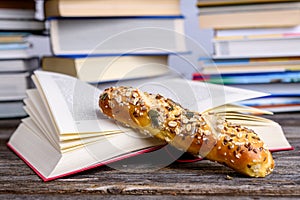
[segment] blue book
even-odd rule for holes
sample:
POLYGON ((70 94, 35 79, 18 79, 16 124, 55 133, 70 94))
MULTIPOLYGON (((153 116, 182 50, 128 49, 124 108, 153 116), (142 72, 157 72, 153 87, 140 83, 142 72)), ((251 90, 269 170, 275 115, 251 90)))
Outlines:
POLYGON ((251 73, 229 74, 214 74, 206 75, 198 74, 194 75, 194 79, 197 80, 203 80, 214 83, 229 84, 242 84, 273 83, 295 83, 300 82, 300 71, 287 71, 285 72, 275 72, 255 73, 251 73))
POLYGON ((24 43, 0 43, 0 51, 7 50, 15 50, 22 49, 26 49, 30 48, 30 43, 26 43, 28 42, 24 43))

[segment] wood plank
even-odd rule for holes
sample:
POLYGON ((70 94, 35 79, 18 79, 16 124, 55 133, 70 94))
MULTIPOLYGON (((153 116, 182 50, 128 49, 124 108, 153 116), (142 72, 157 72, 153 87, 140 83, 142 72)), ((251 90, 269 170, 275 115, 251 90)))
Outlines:
MULTIPOLYGON (((13 153, 6 146, 6 142, 18 123, 18 121, 0 124, 0 186, 0 198, 6 199, 11 198, 45 198, 49 197, 54 198, 62 197, 67 199, 72 198, 78 199, 87 198, 99 198, 99 195, 106 195, 107 198, 138 199, 144 197, 151 199, 157 198, 166 199, 180 199, 183 197, 193 199, 204 199, 208 196, 214 196, 217 198, 229 197, 234 199, 241 198, 246 199, 258 197, 273 198, 276 196, 283 197, 300 197, 300 118, 300 114, 297 113, 293 114, 281 114, 268 117, 282 124, 287 137, 296 150, 292 151, 285 151, 273 153, 276 164, 274 172, 265 178, 250 178, 239 175, 230 169, 215 163, 206 160, 193 163, 174 163, 159 170, 150 172, 122 171, 111 168, 107 166, 101 167, 68 177, 45 183, 13 153)), ((128 161, 125 168, 132 169, 136 167, 134 162, 128 164, 128 161)), ((124 163, 118 162, 119 167, 123 167, 124 163)), ((145 161, 144 166, 148 165, 145 161)))

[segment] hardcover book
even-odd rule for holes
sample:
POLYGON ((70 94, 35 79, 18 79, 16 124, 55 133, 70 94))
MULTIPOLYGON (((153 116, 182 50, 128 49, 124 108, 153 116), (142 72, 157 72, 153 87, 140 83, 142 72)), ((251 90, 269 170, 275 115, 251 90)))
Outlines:
MULTIPOLYGON (((25 118, 10 138, 8 146, 45 181, 51 180, 79 172, 142 153, 156 150, 166 144, 154 138, 145 136, 128 128, 124 128, 103 116, 98 107, 99 94, 102 90, 87 84, 73 77, 55 73, 36 71, 32 78, 37 88, 27 92, 28 97, 24 99, 25 105, 25 111, 29 114, 29 118, 25 118)), ((227 105, 236 101, 260 96, 265 94, 246 90, 230 88, 179 79, 177 76, 171 79, 152 79, 152 83, 124 82, 135 87, 139 87, 149 92, 157 92, 174 99, 182 97, 181 92, 189 91, 189 98, 184 97, 181 102, 184 106, 196 109, 200 112, 208 112, 213 110, 220 115, 224 115, 226 119, 254 129, 261 137, 271 150, 286 150, 292 148, 287 141, 281 128, 276 122, 250 114, 257 113, 267 113, 256 109, 246 107, 227 105), (212 93, 215 98, 210 98, 212 93)))
POLYGON ((119 16, 161 16, 180 15, 180 1, 178 0, 120 0, 107 0, 103 1, 95 0, 87 0, 83 1, 77 0, 46 0, 45 3, 45 13, 46 17, 80 17, 119 16))
POLYGON ((61 73, 73 76, 83 81, 91 83, 95 83, 128 79, 133 79, 151 77, 156 76, 163 75, 169 72, 168 59, 168 55, 149 55, 145 56, 141 55, 128 55, 124 56, 120 55, 121 56, 109 56, 75 57, 44 57, 42 60, 42 66, 43 70, 61 73))
POLYGON ((50 24, 50 36, 53 53, 57 56, 65 56, 104 55, 148 54, 170 54, 187 52, 185 44, 184 29, 183 23, 184 19, 180 16, 166 16, 164 17, 131 17, 93 18, 55 18, 49 20, 50 24))

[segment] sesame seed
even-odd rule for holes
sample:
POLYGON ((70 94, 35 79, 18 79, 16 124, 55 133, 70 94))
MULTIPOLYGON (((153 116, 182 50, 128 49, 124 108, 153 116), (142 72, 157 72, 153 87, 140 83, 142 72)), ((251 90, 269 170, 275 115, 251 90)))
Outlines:
POLYGON ((135 92, 134 91, 132 95, 134 98, 138 97, 138 94, 135 92))
POLYGON ((188 123, 188 119, 187 118, 183 118, 182 121, 184 124, 188 123))
POLYGON ((109 106, 109 107, 114 108, 115 106, 115 104, 111 101, 108 102, 109 106))
POLYGON ((238 153, 234 156, 239 159, 241 156, 242 155, 238 153))
POLYGON ((186 129, 187 131, 191 131, 192 126, 190 125, 192 124, 187 124, 186 129))
POLYGON ((116 96, 115 101, 116 99, 117 103, 121 103, 122 99, 121 100, 121 96, 116 96))
POLYGON ((207 125, 206 124, 206 122, 204 121, 200 121, 200 125, 203 126, 207 125))
POLYGON ((130 97, 131 93, 130 91, 127 91, 125 94, 126 97, 130 97))
POLYGON ((227 134, 224 138, 224 140, 229 141, 231 139, 227 134))
POLYGON ((238 138, 242 138, 242 133, 240 131, 237 135, 238 138))
POLYGON ((175 133, 177 136, 180 132, 178 128, 175 129, 175 133))
POLYGON ((208 136, 212 133, 208 130, 205 130, 204 133, 207 137, 208 136))
POLYGON ((147 110, 146 106, 142 106, 141 109, 141 111, 146 111, 147 110))
POLYGON ((136 105, 137 105, 137 104, 139 100, 140 99, 136 98, 133 100, 133 104, 136 105))
POLYGON ((169 127, 176 127, 177 126, 177 122, 173 121, 169 121, 168 124, 169 127))

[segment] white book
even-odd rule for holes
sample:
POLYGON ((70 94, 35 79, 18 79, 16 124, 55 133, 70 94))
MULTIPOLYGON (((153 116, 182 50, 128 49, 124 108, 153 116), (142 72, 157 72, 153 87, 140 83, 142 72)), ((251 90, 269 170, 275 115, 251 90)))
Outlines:
POLYGON ((38 68, 39 66, 39 59, 36 57, 31 57, 33 58, 23 59, 18 58, 12 59, 6 59, 0 60, 0 71, 1 73, 14 72, 18 72, 33 71, 33 70, 38 68))
POLYGON ((43 31, 45 28, 44 22, 35 20, 26 20, 8 19, 0 19, 0 30, 9 31, 43 31))
MULTIPOLYGON (((124 158, 157 149, 166 143, 143 135, 128 128, 121 127, 102 115, 98 107, 98 99, 102 90, 69 76, 48 72, 36 71, 33 77, 37 89, 28 91, 28 96, 24 101, 26 105, 25 109, 29 116, 20 125, 10 138, 8 146, 22 159, 45 181, 54 179, 72 174, 124 158)), ((155 79, 151 82, 138 83, 126 82, 149 92, 154 91, 177 100, 184 105, 204 112, 219 106, 216 110, 222 115, 226 109, 221 105, 235 101, 264 95, 263 93, 196 82, 179 80, 179 79, 155 79), (188 93, 188 97, 182 98, 182 92, 188 93), (198 99, 197 104, 194 98, 198 99), (182 88, 187 88, 183 92, 182 88)), ((287 149, 291 147, 285 139, 280 126, 274 122, 262 118, 243 115, 237 115, 237 111, 243 107, 230 106, 233 113, 230 120, 241 121, 256 129, 266 141, 270 148, 277 149, 287 149), (264 129, 272 130, 270 133, 264 129), (282 138, 277 140, 271 138, 282 138)), ((246 107, 241 110, 248 112, 258 112, 246 107)))
POLYGON ((29 79, 30 73, 28 72, 23 72, 21 73, 0 73, 0 101, 11 101, 22 100, 26 95, 26 89, 28 89, 30 85, 30 77, 29 79))
POLYGON ((277 37, 255 38, 238 39, 218 40, 213 40, 214 50, 214 58, 236 58, 259 57, 277 57, 294 56, 298 56, 300 53, 300 36, 291 36, 287 37, 277 37))
POLYGON ((53 53, 56 55, 71 55, 114 54, 120 55, 127 54, 166 54, 182 52, 186 52, 183 18, 179 17, 165 17, 161 18, 157 17, 142 17, 138 18, 130 17, 126 18, 66 18, 50 19, 50 34, 53 53))
POLYGON ((30 9, 16 9, 0 8, 0 19, 22 19, 20 20, 29 19, 34 19, 35 17, 35 11, 30 9))
POLYGON ((6 101, 4 102, 0 102, 0 119, 8 119, 19 118, 23 118, 27 116, 27 114, 23 108, 24 105, 22 101, 6 101))
POLYGON ((234 29, 225 29, 215 30, 215 37, 218 38, 222 38, 237 36, 254 36, 265 35, 284 34, 299 34, 300 32, 300 26, 293 26, 291 27, 285 27, 265 28, 254 28, 234 29))

